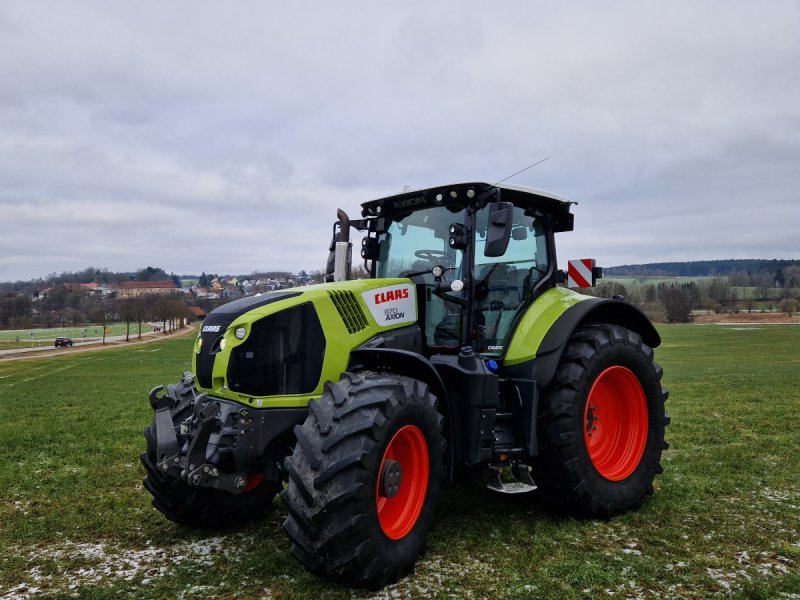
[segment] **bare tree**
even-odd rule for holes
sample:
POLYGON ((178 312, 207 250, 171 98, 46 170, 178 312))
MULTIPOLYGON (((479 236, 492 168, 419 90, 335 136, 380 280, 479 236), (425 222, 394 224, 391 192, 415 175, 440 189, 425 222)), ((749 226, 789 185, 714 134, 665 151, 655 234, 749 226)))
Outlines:
POLYGON ((659 290, 659 296, 665 310, 667 321, 671 323, 682 322, 688 322, 691 314, 691 301, 689 293, 685 289, 673 285, 668 287, 665 286, 659 290))
POLYGON ((110 317, 104 306, 98 305, 89 313, 89 321, 96 323, 101 324, 103 332, 102 343, 105 344, 106 338, 106 330, 110 317))
POLYGON ((119 318, 126 323, 126 342, 129 342, 130 324, 138 318, 139 310, 137 304, 137 299, 132 298, 130 299, 121 299, 116 302, 116 308, 119 318))
POLYGON ((794 315, 792 314, 798 311, 798 301, 793 298, 784 298, 780 303, 780 310, 785 313, 790 317, 794 315))
POLYGON ((627 288, 623 284, 612 281, 604 281, 595 286, 592 291, 593 295, 603 298, 611 298, 615 296, 620 296, 626 299, 629 296, 627 288))

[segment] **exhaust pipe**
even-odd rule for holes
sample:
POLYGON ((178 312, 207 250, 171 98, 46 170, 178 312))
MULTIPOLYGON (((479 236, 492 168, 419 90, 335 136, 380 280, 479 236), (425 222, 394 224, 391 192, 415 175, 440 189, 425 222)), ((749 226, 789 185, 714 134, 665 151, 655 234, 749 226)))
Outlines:
POLYGON ((337 209, 337 216, 340 224, 339 241, 335 242, 334 257, 334 281, 345 281, 350 278, 351 270, 352 246, 349 240, 350 220, 346 213, 341 209, 337 209))

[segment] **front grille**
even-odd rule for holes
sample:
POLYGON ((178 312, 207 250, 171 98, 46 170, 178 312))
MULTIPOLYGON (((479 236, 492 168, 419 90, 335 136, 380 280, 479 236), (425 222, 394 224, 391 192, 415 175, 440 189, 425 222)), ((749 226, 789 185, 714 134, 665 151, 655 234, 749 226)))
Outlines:
POLYGON ((223 305, 210 312, 203 322, 201 327, 202 349, 200 353, 196 355, 196 364, 195 368, 199 387, 208 389, 212 387, 212 375, 216 355, 219 351, 221 339, 227 328, 235 319, 249 311, 277 301, 299 296, 302 292, 275 292, 262 295, 246 297, 223 305))
POLYGON ((267 316, 254 322, 246 340, 232 350, 227 373, 229 387, 232 391, 255 396, 309 394, 317 387, 321 374, 326 342, 320 322, 311 303, 306 303, 267 316))
POLYGON ((355 296, 352 292, 331 290, 329 294, 332 301, 350 334, 355 334, 365 329, 368 324, 367 320, 361 309, 355 296))

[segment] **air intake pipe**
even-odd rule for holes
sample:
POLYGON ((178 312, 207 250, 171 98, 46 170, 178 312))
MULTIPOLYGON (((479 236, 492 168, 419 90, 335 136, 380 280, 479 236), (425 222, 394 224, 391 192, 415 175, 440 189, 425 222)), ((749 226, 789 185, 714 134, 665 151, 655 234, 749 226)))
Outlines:
POLYGON ((345 281, 350 278, 351 270, 352 245, 349 240, 350 220, 347 214, 341 209, 337 209, 337 216, 340 225, 339 238, 335 244, 334 253, 334 281, 345 281))

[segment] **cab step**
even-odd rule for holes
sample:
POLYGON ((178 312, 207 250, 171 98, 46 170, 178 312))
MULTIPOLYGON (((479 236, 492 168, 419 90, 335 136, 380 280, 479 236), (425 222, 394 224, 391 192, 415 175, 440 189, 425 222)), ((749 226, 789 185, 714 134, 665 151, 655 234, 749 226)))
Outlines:
POLYGON ((532 492, 538 488, 531 476, 531 467, 520 463, 513 465, 510 469, 510 475, 506 475, 514 481, 503 481, 501 473, 509 467, 504 469, 498 466, 493 465, 489 466, 489 481, 486 488, 499 493, 510 494, 515 494, 532 492))

